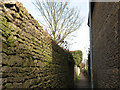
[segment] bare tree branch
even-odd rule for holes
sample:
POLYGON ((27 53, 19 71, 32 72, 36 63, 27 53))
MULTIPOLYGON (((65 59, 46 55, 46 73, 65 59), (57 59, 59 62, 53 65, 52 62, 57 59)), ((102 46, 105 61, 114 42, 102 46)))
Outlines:
POLYGON ((47 25, 48 29, 47 29, 49 34, 51 34, 51 37, 52 35, 54 42, 55 40, 57 44, 61 46, 62 44, 66 42, 65 40, 64 42, 65 38, 66 38, 73 32, 77 30, 78 30, 82 23, 82 18, 80 16, 79 11, 75 10, 74 8, 70 8, 68 7, 69 3, 67 2, 49 2, 49 0, 42 0, 42 2, 39 0, 34 0, 36 1, 32 3, 37 7, 37 8, 40 12, 40 13, 43 17, 44 18, 44 22, 42 23, 47 23, 44 25, 47 25))

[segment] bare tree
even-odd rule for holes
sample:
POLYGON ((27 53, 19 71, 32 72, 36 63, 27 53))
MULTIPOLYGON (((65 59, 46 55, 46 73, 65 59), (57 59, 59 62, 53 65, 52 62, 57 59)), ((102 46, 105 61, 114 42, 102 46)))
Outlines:
POLYGON ((75 10, 74 8, 70 8, 68 4, 70 3, 66 2, 51 2, 48 0, 42 0, 42 2, 39 0, 35 0, 35 2, 33 3, 37 8, 40 12, 40 13, 43 17, 47 26, 46 25, 48 33, 52 36, 54 41, 59 45, 62 46, 60 45, 64 44, 65 40, 65 38, 73 32, 77 30, 78 30, 82 23, 82 18, 80 16, 79 11, 75 10))

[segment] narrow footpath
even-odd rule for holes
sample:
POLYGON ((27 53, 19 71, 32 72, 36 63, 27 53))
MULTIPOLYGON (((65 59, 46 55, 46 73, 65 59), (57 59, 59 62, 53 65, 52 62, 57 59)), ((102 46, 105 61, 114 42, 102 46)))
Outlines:
POLYGON ((80 75, 77 85, 77 87, 78 89, 83 88, 92 88, 90 87, 90 83, 88 79, 88 78, 85 77, 82 71, 80 74, 80 75))

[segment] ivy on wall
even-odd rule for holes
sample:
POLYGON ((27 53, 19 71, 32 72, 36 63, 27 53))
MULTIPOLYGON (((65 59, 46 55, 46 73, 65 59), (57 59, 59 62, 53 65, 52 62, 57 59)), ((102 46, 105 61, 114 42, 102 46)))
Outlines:
POLYGON ((73 58, 75 62, 75 65, 80 66, 81 60, 82 62, 83 55, 81 50, 78 50, 74 51, 70 51, 70 53, 72 53, 73 58))

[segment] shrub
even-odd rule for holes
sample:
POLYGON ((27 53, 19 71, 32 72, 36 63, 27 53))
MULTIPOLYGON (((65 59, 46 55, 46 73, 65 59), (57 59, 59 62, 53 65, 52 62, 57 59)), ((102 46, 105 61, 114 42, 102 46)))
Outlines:
POLYGON ((82 52, 81 50, 78 50, 74 51, 70 51, 70 54, 71 52, 76 65, 79 66, 80 66, 80 64, 82 60, 83 57, 82 52))

